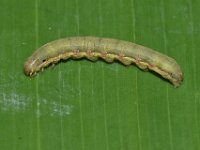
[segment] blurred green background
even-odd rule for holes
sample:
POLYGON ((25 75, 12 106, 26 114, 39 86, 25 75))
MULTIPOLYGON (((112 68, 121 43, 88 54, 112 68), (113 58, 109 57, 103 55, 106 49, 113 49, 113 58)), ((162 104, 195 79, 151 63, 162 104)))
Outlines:
POLYGON ((200 150, 200 142, 200 70, 198 66, 200 62, 200 16, 200 1, 196 0, 102 0, 36 0, 32 1, 24 0, 0 0, 0 128, 0 149, 5 150, 162 150, 200 150), (87 60, 70 60, 65 63, 61 63, 40 73, 34 78, 29 78, 23 74, 23 64, 26 59, 36 49, 47 42, 64 37, 78 36, 89 35, 104 37, 110 37, 130 41, 147 46, 175 58, 182 68, 184 73, 184 81, 181 87, 176 89, 169 83, 151 73, 142 71, 133 65, 125 66, 118 63, 108 64, 102 61, 93 63, 87 60))

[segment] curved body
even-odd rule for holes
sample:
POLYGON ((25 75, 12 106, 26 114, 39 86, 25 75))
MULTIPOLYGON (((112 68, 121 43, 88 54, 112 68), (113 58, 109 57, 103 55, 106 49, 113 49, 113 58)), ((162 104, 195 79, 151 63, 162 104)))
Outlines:
POLYGON ((164 78, 170 81, 176 88, 182 83, 183 77, 180 67, 173 58, 167 56, 151 49, 134 43, 115 39, 94 37, 87 36, 85 37, 73 37, 61 39, 56 40, 46 44, 41 47, 34 52, 27 60, 24 65, 24 70, 26 74, 31 76, 45 67, 52 63, 57 63, 59 60, 64 59, 72 58, 77 59, 85 57, 93 61, 97 60, 99 57, 103 59, 108 62, 113 62, 114 60, 118 60, 124 64, 127 65, 134 63, 141 69, 148 69, 158 73, 164 78))

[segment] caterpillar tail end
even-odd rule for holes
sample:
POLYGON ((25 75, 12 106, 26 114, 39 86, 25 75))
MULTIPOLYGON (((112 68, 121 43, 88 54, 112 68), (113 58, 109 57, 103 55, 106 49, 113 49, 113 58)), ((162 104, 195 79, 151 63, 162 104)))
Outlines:
POLYGON ((172 82, 173 86, 176 88, 180 87, 183 81, 183 75, 181 73, 180 77, 173 81, 172 82))

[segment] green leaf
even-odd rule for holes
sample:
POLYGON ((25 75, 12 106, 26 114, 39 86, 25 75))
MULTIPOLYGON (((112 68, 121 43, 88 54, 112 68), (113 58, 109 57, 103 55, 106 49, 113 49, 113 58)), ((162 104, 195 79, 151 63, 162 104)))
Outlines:
POLYGON ((200 150, 200 76, 200 70, 198 66, 200 62, 199 43, 200 35, 199 29, 200 23, 200 1, 194 0, 153 0, 149 1, 145 0, 62 0, 37 0, 33 1, 19 0, 0 0, 0 7, 0 94, 0 149, 5 150, 65 150, 153 150, 200 150), (184 81, 181 87, 176 89, 169 83, 153 73, 142 71, 133 65, 125 66, 119 63, 108 64, 102 61, 92 62, 85 59, 81 60, 70 60, 60 63, 54 67, 50 67, 33 78, 26 77, 23 72, 23 63, 36 49, 46 43, 59 38, 74 36, 84 36, 86 35, 108 37, 130 41, 149 47, 175 58, 183 70, 184 74, 184 81))

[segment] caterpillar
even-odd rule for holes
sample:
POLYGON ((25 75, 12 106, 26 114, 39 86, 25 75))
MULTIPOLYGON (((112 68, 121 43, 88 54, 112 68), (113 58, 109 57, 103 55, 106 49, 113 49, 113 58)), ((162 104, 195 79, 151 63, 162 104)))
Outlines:
POLYGON ((78 59, 84 57, 90 60, 95 61, 99 58, 103 59, 107 62, 112 62, 116 59, 125 65, 129 65, 134 63, 140 68, 144 70, 150 70, 156 72, 164 78, 170 81, 175 87, 179 87, 183 80, 183 74, 180 67, 174 59, 163 54, 146 47, 131 42, 120 40, 108 38, 93 37, 89 36, 83 37, 72 37, 60 39, 50 42, 44 45, 35 51, 27 60, 24 64, 24 71, 26 75, 31 76, 35 75, 38 72, 49 65, 49 64, 53 64, 58 62, 61 60, 65 60, 69 58, 78 59))

